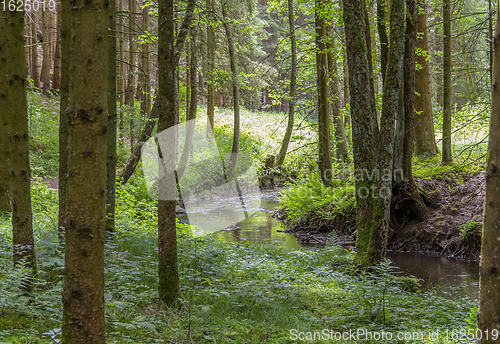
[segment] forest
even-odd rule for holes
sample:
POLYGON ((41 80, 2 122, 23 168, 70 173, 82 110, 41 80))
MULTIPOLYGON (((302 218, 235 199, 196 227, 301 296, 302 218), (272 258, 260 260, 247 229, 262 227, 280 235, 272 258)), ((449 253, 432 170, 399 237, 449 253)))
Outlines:
POLYGON ((499 3, 488 0, 4 0, 0 1, 0 265, 0 344, 9 343, 404 343, 500 343, 500 168, 500 28, 499 3))

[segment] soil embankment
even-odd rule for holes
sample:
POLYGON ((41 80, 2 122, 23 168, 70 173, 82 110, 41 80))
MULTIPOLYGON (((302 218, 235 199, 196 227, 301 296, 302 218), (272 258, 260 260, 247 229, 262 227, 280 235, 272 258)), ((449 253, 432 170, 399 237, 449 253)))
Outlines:
MULTIPOLYGON (((388 250, 395 251, 427 253, 438 253, 446 256, 479 261, 481 236, 481 227, 485 186, 485 179, 484 172, 474 174, 463 176, 460 181, 444 174, 440 180, 415 179, 419 186, 426 194, 432 198, 433 206, 428 206, 428 211, 423 220, 413 219, 401 227, 392 227, 389 232, 388 241, 388 250)), ((316 220, 308 217, 308 224, 301 223, 285 232, 296 235, 298 241, 303 244, 321 245, 334 241, 348 247, 354 247, 355 239, 355 227, 354 216, 340 218, 336 217, 329 223, 321 219, 321 225, 310 226, 316 220), (335 235, 331 234, 335 229, 335 235)), ((282 219, 287 215, 282 213, 277 216, 282 219)))

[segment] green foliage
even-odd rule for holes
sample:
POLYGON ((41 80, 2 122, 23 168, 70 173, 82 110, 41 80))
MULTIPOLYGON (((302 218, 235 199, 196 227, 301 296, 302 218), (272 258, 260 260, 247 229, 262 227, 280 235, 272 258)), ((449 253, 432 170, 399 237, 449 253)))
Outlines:
POLYGON ((476 222, 475 219, 477 217, 481 217, 480 215, 478 216, 474 216, 470 221, 463 225, 460 231, 460 235, 462 236, 462 240, 472 246, 480 247, 482 231, 483 222, 476 222))
POLYGON ((304 216, 313 216, 318 213, 321 217, 332 218, 339 215, 342 216, 353 214, 356 206, 355 193, 355 187, 352 179, 341 180, 336 178, 331 181, 331 187, 324 186, 319 177, 315 174, 311 174, 298 184, 294 185, 289 185, 283 192, 280 201, 280 209, 286 212, 287 216, 286 223, 292 224, 300 219, 304 216))

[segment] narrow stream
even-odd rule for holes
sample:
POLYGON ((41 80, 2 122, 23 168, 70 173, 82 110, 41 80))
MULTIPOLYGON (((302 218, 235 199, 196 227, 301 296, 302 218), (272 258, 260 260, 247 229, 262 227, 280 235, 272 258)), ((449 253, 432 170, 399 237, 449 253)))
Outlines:
MULTIPOLYGON (((445 297, 465 296, 478 299, 479 269, 477 262, 469 262, 437 255, 399 252, 388 252, 387 256, 403 275, 411 275, 421 279, 423 287, 427 289, 432 287, 445 297)), ((255 214, 241 222, 225 230, 215 233, 215 235, 229 241, 235 242, 245 240, 258 244, 268 242, 272 242, 289 251, 298 250, 303 247, 293 235, 280 232, 286 229, 280 222, 271 217, 278 206, 278 199, 281 189, 275 188, 261 190, 261 206, 255 214)))

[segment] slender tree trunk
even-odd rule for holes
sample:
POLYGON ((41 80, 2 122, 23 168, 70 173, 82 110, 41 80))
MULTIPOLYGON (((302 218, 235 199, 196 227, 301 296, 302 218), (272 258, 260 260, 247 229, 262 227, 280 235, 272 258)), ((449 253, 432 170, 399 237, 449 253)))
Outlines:
POLYGON ((478 318, 478 328, 482 334, 482 339, 477 343, 498 343, 491 337, 492 331, 498 331, 500 315, 500 279, 498 275, 500 268, 500 256, 498 256, 498 237, 500 237, 500 231, 498 223, 500 216, 500 172, 498 168, 500 164, 500 137, 498 133, 500 129, 500 18, 497 13, 494 44, 494 61, 491 110, 490 129, 486 174, 486 186, 484 206, 484 212, 480 268, 480 284, 478 318))
POLYGON ((124 114, 123 107, 125 100, 125 74, 126 70, 124 60, 125 56, 124 52, 125 48, 124 31, 124 0, 119 0, 119 9, 120 13, 119 20, 119 54, 118 52, 119 60, 119 65, 120 69, 118 81, 118 92, 117 90, 120 105, 119 110, 119 146, 122 150, 124 143, 124 114))
POLYGON ((230 61, 232 78, 233 94, 234 127, 233 130, 233 140, 231 154, 228 171, 227 173, 228 179, 231 179, 232 173, 236 165, 237 157, 239 149, 240 125, 240 102, 238 74, 236 56, 234 45, 232 32, 230 24, 229 24, 225 6, 227 5, 225 3, 222 8, 223 21, 227 39, 230 61))
POLYGON ((41 80, 43 84, 43 88, 42 89, 44 93, 48 92, 50 88, 50 77, 51 59, 51 55, 49 39, 50 14, 48 9, 42 12, 42 28, 43 46, 42 44, 43 52, 43 58, 42 65, 41 80))
POLYGON ((295 21, 293 0, 288 0, 288 11, 289 27, 291 46, 291 64, 290 87, 290 96, 287 126, 278 157, 276 166, 279 168, 284 162, 290 140, 293 131, 294 119, 296 96, 297 62, 297 49, 296 44, 295 21))
POLYGON ((336 156, 336 160, 340 162, 348 160, 348 150, 344 122, 340 113, 341 108, 339 86, 337 60, 335 50, 335 33, 332 26, 328 24, 327 28, 330 35, 330 39, 327 44, 329 50, 328 57, 329 90, 329 96, 332 116, 335 126, 335 136, 336 156))
POLYGON ((67 109, 68 123, 68 200, 67 211, 68 217, 65 235, 65 270, 62 295, 63 308, 62 331, 61 343, 106 343, 104 292, 104 249, 106 222, 106 180, 108 107, 109 33, 109 3, 105 0, 85 1, 81 0, 71 3, 71 51, 69 56, 64 56, 70 59, 69 94, 67 109))
POLYGON ((66 227, 67 221, 68 185, 67 181, 68 175, 68 118, 67 113, 68 109, 70 64, 71 52, 71 5, 69 1, 61 1, 61 72, 60 101, 60 112, 59 117, 60 121, 59 132, 59 183, 58 187, 59 203, 59 213, 58 222, 59 236, 62 241, 66 227))
MULTIPOLYGON (((185 41, 188 29, 191 24, 196 0, 189 0, 181 27, 176 40, 174 30, 174 0, 158 0, 158 80, 159 114, 158 133, 175 125, 178 117, 176 110, 176 78, 180 52, 185 41)), ((180 290, 177 257, 177 242, 175 209, 176 201, 162 198, 158 199, 158 236, 159 258, 158 270, 159 276, 159 297, 162 302, 168 305, 175 304, 180 290)), ((159 181, 159 189, 163 192, 174 189, 176 185, 174 176, 169 174, 159 181)), ((175 158, 173 150, 162 151, 163 162, 167 164, 175 164, 175 158)))
POLYGON ((18 265, 22 259, 26 259, 27 266, 31 271, 22 282, 21 288, 29 291, 32 287, 32 280, 37 271, 36 256, 32 226, 32 216, 30 186, 30 179, 31 175, 29 155, 29 137, 27 107, 26 71, 23 29, 24 31, 24 13, 20 11, 7 11, 3 13, 7 19, 5 23, 7 29, 3 31, 6 36, 6 43, 7 60, 5 67, 6 75, 2 77, 1 81, 8 84, 7 97, 7 105, 0 113, 2 122, 7 124, 9 144, 9 151, 8 155, 11 179, 12 213, 13 256, 14 266, 18 265))
POLYGON ((137 45, 135 39, 135 14, 137 10, 137 0, 129 0, 129 9, 130 13, 129 20, 129 68, 128 77, 126 98, 125 103, 129 106, 130 112, 130 142, 131 152, 133 149, 135 139, 134 134, 135 125, 134 98, 134 89, 136 86, 135 78, 136 80, 136 55, 137 45))
POLYGON ((488 18, 489 28, 489 36, 490 40, 489 45, 489 61, 490 81, 491 85, 493 82, 493 72, 494 50, 494 43, 493 38, 494 40, 493 21, 493 12, 494 10, 492 6, 492 0, 488 0, 489 12, 488 18))
POLYGON ((53 75, 52 84, 52 88, 55 90, 59 90, 60 86, 61 70, 61 5, 59 2, 57 5, 57 28, 55 38, 56 42, 55 46, 54 63, 53 75))
POLYGON ((107 170, 106 193, 107 215, 106 230, 111 233, 115 228, 115 211, 116 177, 117 155, 116 139, 117 127, 116 94, 116 31, 116 0, 109 0, 108 17, 109 24, 108 43, 108 80, 107 103, 108 112, 107 121, 107 170))
POLYGON ((40 88, 40 81, 38 69, 38 38, 36 24, 36 16, 37 12, 33 11, 31 15, 34 21, 31 24, 31 34, 33 41, 31 49, 31 59, 32 57, 31 66, 32 70, 31 72, 31 76, 33 80, 35 88, 40 88))
MULTIPOLYGON (((150 66, 149 55, 149 43, 144 43, 146 44, 142 44, 142 62, 141 62, 144 75, 142 87, 142 96, 141 111, 143 114, 147 114, 151 111, 150 82, 150 71, 149 64, 150 66)), ((149 31, 149 8, 147 5, 143 10, 143 30, 147 32, 149 31)))
POLYGON ((382 81, 384 85, 386 72, 388 55, 388 46, 389 44, 387 32, 386 16, 385 3, 386 0, 377 0, 377 26, 379 37, 381 50, 380 55, 381 53, 381 65, 382 81))
MULTIPOLYGON (((430 65, 429 58, 423 54, 416 54, 416 61, 419 67, 415 73, 415 90, 417 94, 415 98, 415 102, 416 112, 414 124, 414 131, 415 137, 414 142, 416 155, 425 155, 429 157, 434 157, 437 153, 437 147, 435 138, 432 107, 432 101, 430 83, 430 65)), ((425 0, 417 0, 418 6, 421 10, 418 16, 418 38, 415 44, 420 51, 429 54, 427 26, 426 21, 426 7, 425 0)))
POLYGON ((452 161, 451 139, 451 82, 452 72, 451 49, 451 5, 450 0, 443 0, 443 31, 444 37, 443 78, 443 128, 442 139, 443 137, 442 146, 442 161, 445 165, 452 161))
POLYGON ((318 105, 318 132, 319 144, 318 142, 319 156, 318 165, 320 177, 325 185, 329 185, 331 178, 331 165, 330 137, 329 108, 328 95, 329 91, 328 86, 328 66, 326 50, 326 38, 327 40, 326 25, 324 16, 325 8, 325 2, 322 0, 316 0, 315 5, 315 19, 316 41, 316 54, 318 105))
MULTIPOLYGON (((214 29, 212 25, 208 25, 207 30, 207 51, 208 59, 207 98, 207 118, 208 124, 213 131, 214 126, 215 104, 215 88, 214 84, 215 64, 215 50, 216 46, 215 39, 215 33, 214 29)), ((209 17, 213 22, 215 15, 215 0, 206 0, 206 6, 209 11, 212 11, 209 17)))
MULTIPOLYGON (((7 115, 0 115, 0 132, 4 134, 0 134, 0 156, 2 157, 3 163, 2 168, 0 168, 0 215, 5 212, 12 212, 11 201, 11 182, 9 156, 9 149, 8 120, 7 115)), ((8 40, 6 34, 4 34, 0 36, 0 61, 2 61, 0 64, 0 109, 9 109, 9 103, 8 94, 9 88, 7 76, 8 70, 7 63, 2 63, 9 60, 7 49, 8 40)), ((0 16, 0 32, 6 32, 8 25, 6 16, 0 16)))
POLYGON ((405 38, 404 61, 403 77, 404 83, 404 140, 402 153, 403 159, 402 167, 404 180, 413 183, 412 168, 412 153, 414 133, 415 101, 415 46, 417 35, 417 27, 418 21, 416 0, 406 0, 406 29, 405 38))

